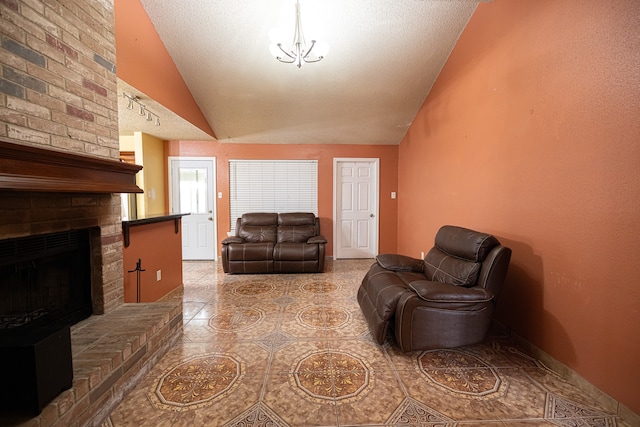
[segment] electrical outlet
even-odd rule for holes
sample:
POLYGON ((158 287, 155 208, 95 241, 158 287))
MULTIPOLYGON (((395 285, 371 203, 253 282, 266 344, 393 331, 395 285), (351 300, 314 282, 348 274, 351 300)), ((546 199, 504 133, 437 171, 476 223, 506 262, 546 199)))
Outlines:
POLYGON ((157 278, 157 281, 160 281, 161 279, 161 270, 157 270, 156 274, 157 278))

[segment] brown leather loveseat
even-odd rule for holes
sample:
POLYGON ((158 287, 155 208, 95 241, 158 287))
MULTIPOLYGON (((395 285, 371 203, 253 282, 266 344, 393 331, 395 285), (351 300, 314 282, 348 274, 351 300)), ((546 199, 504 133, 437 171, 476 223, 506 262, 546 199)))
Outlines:
POLYGON ((236 235, 227 238, 222 241, 222 265, 225 273, 303 273, 322 272, 324 268, 326 238, 320 235, 319 219, 312 213, 245 213, 236 222, 236 235))
POLYGON ((500 294, 511 257, 511 249, 504 246, 492 235, 454 226, 442 226, 435 236, 435 245, 427 254, 423 260, 395 254, 378 255, 376 261, 365 276, 358 291, 357 298, 374 339, 380 344, 384 343, 388 331, 392 331, 399 346, 404 352, 440 348, 450 348, 478 343, 484 339, 490 326, 494 306, 500 294))

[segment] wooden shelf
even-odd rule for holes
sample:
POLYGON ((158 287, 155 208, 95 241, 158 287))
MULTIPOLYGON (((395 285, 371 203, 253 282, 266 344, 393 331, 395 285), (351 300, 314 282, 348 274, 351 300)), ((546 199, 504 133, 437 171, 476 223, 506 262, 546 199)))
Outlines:
POLYGON ((0 190, 42 192, 95 193, 140 193, 144 192, 135 183, 135 175, 143 166, 129 164, 114 160, 105 159, 34 146, 23 145, 0 139, 0 190))
POLYGON ((180 230, 180 221, 183 216, 190 215, 190 213, 180 213, 178 214, 171 214, 151 215, 143 218, 131 220, 122 221, 122 230, 124 238, 124 247, 128 247, 130 244, 130 227, 137 226, 173 220, 174 222, 175 233, 177 234, 180 230))

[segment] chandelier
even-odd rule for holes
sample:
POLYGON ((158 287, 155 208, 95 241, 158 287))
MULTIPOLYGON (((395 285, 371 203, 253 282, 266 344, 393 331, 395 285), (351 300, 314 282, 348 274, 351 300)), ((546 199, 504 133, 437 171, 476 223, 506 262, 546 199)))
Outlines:
POLYGON ((278 42, 270 45, 270 53, 279 61, 285 63, 295 63, 299 69, 303 63, 309 63, 318 62, 324 58, 328 50, 328 45, 323 42, 319 42, 312 40, 308 46, 305 40, 301 23, 301 16, 299 0, 296 0, 296 9, 295 26, 292 44, 289 49, 284 48, 282 43, 278 42))

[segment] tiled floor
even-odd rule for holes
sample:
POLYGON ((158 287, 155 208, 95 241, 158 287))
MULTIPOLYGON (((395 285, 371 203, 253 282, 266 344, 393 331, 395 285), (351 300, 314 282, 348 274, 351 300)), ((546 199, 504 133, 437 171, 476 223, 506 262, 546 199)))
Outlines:
POLYGON ((216 262, 185 262, 184 267, 184 290, 169 297, 184 299, 184 337, 151 371, 111 414, 104 424, 110 426, 366 426, 381 425, 409 426, 628 426, 623 421, 521 350, 508 337, 491 335, 485 343, 453 350, 440 350, 402 354, 390 343, 380 346, 372 341, 356 300, 357 287, 372 261, 328 261, 324 274, 290 275, 224 275, 216 262))

